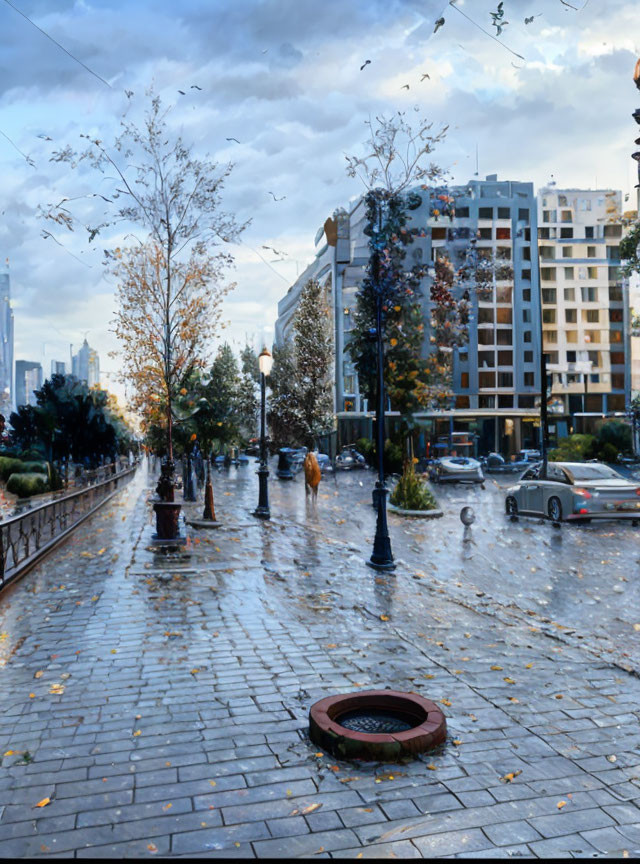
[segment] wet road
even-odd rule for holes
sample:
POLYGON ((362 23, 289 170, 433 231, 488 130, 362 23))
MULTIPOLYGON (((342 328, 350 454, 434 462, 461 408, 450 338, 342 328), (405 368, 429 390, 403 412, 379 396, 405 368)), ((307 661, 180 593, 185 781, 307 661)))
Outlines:
MULTIPOLYGON (((399 565, 397 576, 410 574, 457 597, 462 604, 481 609, 498 608, 515 615, 535 618, 555 629, 558 636, 580 639, 599 650, 607 650, 624 665, 640 670, 640 589, 638 582, 640 555, 640 530, 625 522, 605 521, 584 525, 563 525, 559 530, 546 521, 523 517, 512 523, 504 514, 504 490, 515 478, 488 479, 485 489, 461 484, 434 488, 445 517, 433 520, 410 519, 389 513, 389 527, 394 555, 399 565), (465 532, 458 515, 464 505, 472 505, 477 518, 473 526, 465 532)), ((273 542, 269 555, 272 566, 282 571, 291 568, 304 572, 332 563, 336 568, 370 555, 376 517, 370 502, 375 472, 362 471, 331 474, 321 484, 317 504, 305 499, 303 477, 299 474, 294 481, 281 481, 270 475, 271 521, 282 526, 294 522, 308 531, 289 532, 273 542)), ((214 479, 218 517, 224 519, 225 504, 245 509, 248 519, 258 497, 254 464, 219 472, 214 479)))

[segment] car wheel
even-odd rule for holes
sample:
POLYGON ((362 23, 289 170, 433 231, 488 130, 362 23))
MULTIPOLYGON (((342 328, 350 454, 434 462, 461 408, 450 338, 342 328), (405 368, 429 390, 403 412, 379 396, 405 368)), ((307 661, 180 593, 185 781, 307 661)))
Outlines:
POLYGON ((513 518, 517 518, 518 512, 518 508, 516 499, 512 496, 507 496, 505 503, 505 513, 513 518))
POLYGON ((554 522, 562 522, 562 506, 560 500, 554 496, 549 500, 548 505, 548 515, 550 519, 554 522))

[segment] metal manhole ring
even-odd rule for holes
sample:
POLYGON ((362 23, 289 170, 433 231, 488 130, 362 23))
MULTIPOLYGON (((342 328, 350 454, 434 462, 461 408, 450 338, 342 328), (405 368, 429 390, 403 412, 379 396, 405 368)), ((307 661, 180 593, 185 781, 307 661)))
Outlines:
POLYGON ((309 711, 309 732, 312 741, 338 758, 391 761, 430 750, 446 739, 446 720, 442 711, 435 703, 416 694, 389 690, 372 690, 327 697, 314 704, 309 711), (340 721, 345 718, 345 725, 340 721))

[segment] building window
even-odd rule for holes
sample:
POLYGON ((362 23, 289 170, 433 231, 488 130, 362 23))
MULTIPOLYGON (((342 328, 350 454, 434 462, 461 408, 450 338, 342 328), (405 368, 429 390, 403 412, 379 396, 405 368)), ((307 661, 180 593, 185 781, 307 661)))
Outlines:
MULTIPOLYGON (((553 344, 557 344, 558 339, 556 330, 549 330, 544 332, 544 338, 546 343, 553 344)), ((525 337, 524 341, 531 341, 531 338, 527 340, 525 337)), ((528 336, 530 337, 530 332, 528 336)))
POLYGON ((589 362, 591 362, 593 367, 600 367, 600 352, 594 351, 587 352, 589 362))
POLYGON ((524 372, 524 386, 529 387, 534 387, 534 372, 524 372))
POLYGON ((608 292, 609 296, 609 302, 622 302, 623 298, 622 289, 622 285, 616 285, 614 286, 609 286, 608 292))
POLYGON ((495 364, 495 356, 493 351, 478 351, 478 364, 479 368, 494 368, 495 364))
POLYGON ((565 258, 572 258, 573 256, 573 247, 571 246, 563 246, 562 249, 562 257, 565 258))
POLYGON ((540 256, 541 260, 551 260, 555 258, 555 247, 551 246, 541 246, 539 252, 540 250, 540 256))
POLYGON ((564 298, 565 302, 569 301, 570 303, 575 301, 575 287, 564 288, 564 298))
POLYGON ((612 389, 619 390, 623 390, 625 386, 625 378, 624 373, 611 373, 611 385, 612 389))
POLYGON ((590 258, 595 258, 596 256, 596 247, 594 246, 588 246, 587 249, 587 257, 590 258))
POLYGON ((543 323, 550 324, 556 324, 556 309, 543 309, 542 312, 542 319, 543 323))
POLYGON ((624 359, 624 352, 616 351, 612 351, 610 354, 610 359, 611 365, 619 365, 624 364, 625 360, 624 359))
POLYGON ((579 199, 579 209, 582 211, 591 211, 592 205, 591 199, 579 199))
POLYGON ((531 269, 523 269, 521 272, 521 277, 523 281, 531 281, 531 269))
POLYGON ((484 409, 495 409, 495 396, 491 395, 487 396, 479 396, 478 402, 479 408, 484 409))
POLYGON ((592 343, 600 343, 600 331, 597 330, 593 331, 585 331, 585 341, 592 343))
POLYGON ((622 330, 610 330, 609 332, 610 336, 610 340, 609 340, 611 344, 618 343, 622 343, 623 339, 622 330))
POLYGON ((512 311, 511 306, 507 308, 496 308, 496 318, 497 324, 512 324, 512 311))
POLYGON ((498 395, 498 407, 502 409, 507 408, 513 408, 513 395, 498 395))
POLYGON ((492 228, 478 228, 478 239, 483 240, 492 240, 492 228))
POLYGON ((479 372, 479 387, 482 389, 491 388, 495 388, 495 372, 479 372))
POLYGON ((446 228, 442 227, 433 227, 431 230, 432 240, 446 240, 446 228))
POLYGON ((506 350, 499 350, 498 353, 498 365, 511 367, 513 364, 513 352, 506 350))
POLYGON ((594 280, 598 278, 598 268, 593 266, 591 266, 587 268, 588 279, 594 279, 594 280))
POLYGON ((604 238, 620 238, 622 235, 622 225, 604 225, 604 238))
POLYGON ((507 329, 501 329, 496 331, 497 343, 499 345, 512 345, 512 332, 511 328, 507 329))
POLYGON ((541 275, 541 279, 544 281, 553 281, 555 278, 555 268, 549 267, 542 267, 540 271, 541 275))
POLYGON ((598 290, 596 286, 581 286, 581 292, 582 302, 596 302, 598 298, 598 290))
POLYGON ((496 258, 499 260, 511 260, 511 251, 510 247, 496 247, 496 258))
POLYGON ((572 239, 574 235, 573 228, 560 228, 560 239, 572 239))
POLYGON ((523 323, 531 323, 532 318, 531 317, 531 309, 523 309, 522 312, 522 317, 523 323))
POLYGON ((542 300, 544 304, 556 304, 556 289, 548 289, 542 289, 542 300))
POLYGON ((493 307, 480 307, 478 310, 478 324, 489 324, 493 325, 494 321, 493 311, 494 313, 493 307))
POLYGON ((586 226, 585 229, 585 238, 589 239, 593 239, 595 236, 594 230, 595 232, 594 226, 586 226))
POLYGON ((609 310, 609 322, 623 322, 623 309, 611 308, 609 310))
POLYGON ((462 372, 460 378, 460 385, 461 389, 469 389, 469 372, 462 372))
POLYGON ((510 372, 504 372, 498 371, 498 388, 509 388, 513 387, 513 374, 510 372))
POLYGON ((621 267, 608 267, 608 282, 614 282, 618 281, 621 277, 621 267))
POLYGON ((469 218, 469 206, 463 206, 461 207, 455 207, 455 214, 457 218, 469 218))
POLYGON ((564 223, 571 223, 572 221, 572 215, 571 210, 565 210, 561 211, 561 221, 564 223))
POLYGON ((527 363, 532 363, 533 361, 533 351, 529 350, 525 351, 524 352, 524 362, 527 363))
POLYGON ((479 219, 493 219, 493 207, 479 207, 479 219))
POLYGON ((565 323, 577 323, 577 309, 573 308, 566 308, 565 311, 565 323))
POLYGON ((523 334, 523 341, 526 343, 531 343, 532 339, 532 335, 530 330, 526 330, 523 334))
POLYGON ((518 211, 518 220, 520 221, 524 221, 529 222, 530 215, 529 210, 524 208, 520 208, 518 211))
POLYGON ((538 230, 538 235, 539 239, 549 239, 549 228, 547 227, 540 227, 538 230))
POLYGON ((566 343, 577 343, 578 339, 578 330, 565 330, 566 343))
POLYGON ((574 350, 568 350, 566 353, 566 357, 567 363, 575 363, 576 361, 576 351, 574 350))
POLYGON ((531 302, 531 289, 527 288, 522 290, 522 296, 523 302, 531 302))
POLYGON ((495 331, 489 328, 481 328, 477 332, 478 343, 482 345, 494 345, 494 335, 495 331))
POLYGON ((344 393, 348 395, 352 395, 356 393, 356 388, 355 375, 350 374, 344 376, 344 393))
POLYGON ((557 222, 557 210, 543 210, 543 222, 547 223, 552 222, 557 222))
POLYGON ((590 323, 599 323, 599 309, 589 309, 587 310, 583 310, 583 321, 590 323))
POLYGON ((511 239, 511 229, 506 227, 496 227, 496 240, 507 240, 511 239))
POLYGON ((512 298, 513 286, 508 285, 506 286, 502 285, 496 287, 496 303, 505 303, 512 304, 512 298))
POLYGON ((498 207, 498 219, 511 219, 511 212, 509 207, 498 207))

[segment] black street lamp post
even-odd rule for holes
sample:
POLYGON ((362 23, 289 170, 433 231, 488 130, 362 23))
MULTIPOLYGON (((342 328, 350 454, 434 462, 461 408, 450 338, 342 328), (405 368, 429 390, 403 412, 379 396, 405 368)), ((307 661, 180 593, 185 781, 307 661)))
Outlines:
POLYGON ((264 347, 258 359, 259 363, 261 383, 261 424, 260 447, 260 464, 257 472, 259 479, 259 498, 258 505, 253 515, 259 518, 270 519, 270 513, 268 495, 268 479, 269 473, 267 461, 266 420, 266 378, 270 373, 273 362, 272 354, 264 347))
POLYGON ((385 406, 384 369, 383 320, 382 312, 384 287, 380 272, 380 256, 386 244, 382 230, 384 202, 379 194, 376 198, 377 210, 377 228, 373 229, 371 239, 374 254, 373 261, 373 283, 376 300, 376 328, 375 332, 377 353, 377 395, 376 418, 378 477, 375 488, 374 495, 377 510, 376 529, 372 554, 367 564, 376 570, 393 570, 396 566, 393 559, 387 521, 386 497, 388 492, 385 481, 384 468, 385 406))

